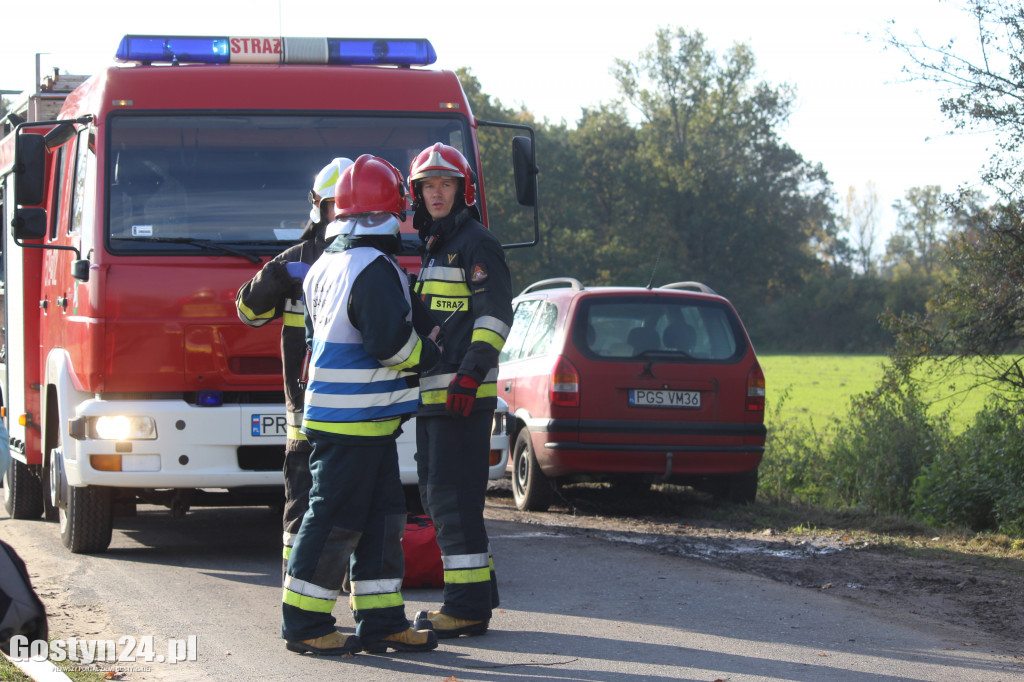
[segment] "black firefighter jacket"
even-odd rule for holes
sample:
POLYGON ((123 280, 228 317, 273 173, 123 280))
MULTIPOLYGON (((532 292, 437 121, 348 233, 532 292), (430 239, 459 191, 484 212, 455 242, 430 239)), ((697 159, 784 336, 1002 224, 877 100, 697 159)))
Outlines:
POLYGON ((304 390, 299 384, 306 353, 305 327, 304 322, 305 307, 301 299, 302 293, 301 283, 291 277, 285 267, 288 262, 301 262, 312 265, 326 248, 320 233, 289 248, 271 260, 249 281, 240 288, 236 297, 236 309, 242 322, 253 327, 260 327, 275 319, 283 318, 281 345, 285 398, 287 410, 287 436, 289 440, 307 440, 300 430, 304 404, 304 390))
POLYGON ((453 218, 451 225, 434 240, 429 240, 414 290, 422 299, 435 324, 442 325, 442 359, 435 367, 421 375, 419 415, 436 415, 445 413, 448 385, 457 374, 468 375, 480 382, 473 410, 495 410, 498 355, 506 340, 512 323, 511 280, 504 253, 499 240, 482 224, 473 218, 468 209, 462 208, 453 218))

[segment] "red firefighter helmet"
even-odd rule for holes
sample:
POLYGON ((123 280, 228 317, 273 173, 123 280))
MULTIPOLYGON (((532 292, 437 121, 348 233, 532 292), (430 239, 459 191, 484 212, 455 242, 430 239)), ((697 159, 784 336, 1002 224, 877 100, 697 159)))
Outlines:
POLYGON ((367 154, 361 156, 341 173, 334 191, 337 218, 326 228, 325 238, 329 239, 341 235, 352 237, 376 235, 397 235, 400 227, 399 220, 404 221, 406 207, 405 188, 400 171, 384 159, 367 154))
POLYGON ((354 164, 343 171, 337 183, 334 194, 337 216, 342 217, 360 214, 381 212, 404 216, 406 207, 405 188, 400 171, 384 159, 367 154, 359 157, 354 164))
POLYGON ((473 173, 466 158, 455 148, 438 142, 420 152, 411 162, 409 174, 409 182, 415 202, 419 204, 422 200, 417 190, 417 183, 426 177, 435 176, 457 177, 463 179, 464 191, 464 199, 466 206, 473 206, 475 202, 475 190, 473 173))

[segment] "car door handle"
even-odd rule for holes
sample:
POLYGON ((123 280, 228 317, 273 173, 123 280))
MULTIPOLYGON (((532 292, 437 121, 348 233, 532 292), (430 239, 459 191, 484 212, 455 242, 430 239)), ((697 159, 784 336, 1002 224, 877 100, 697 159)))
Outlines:
POLYGON ((512 382, 510 381, 506 381, 504 387, 505 392, 508 393, 511 391, 512 382))

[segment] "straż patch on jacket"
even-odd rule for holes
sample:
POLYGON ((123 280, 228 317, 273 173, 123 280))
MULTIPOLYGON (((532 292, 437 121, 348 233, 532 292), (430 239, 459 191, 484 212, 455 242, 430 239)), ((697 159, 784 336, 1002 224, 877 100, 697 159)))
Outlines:
POLYGON ((474 264, 471 275, 471 282, 474 284, 481 284, 487 281, 489 275, 483 264, 474 264))

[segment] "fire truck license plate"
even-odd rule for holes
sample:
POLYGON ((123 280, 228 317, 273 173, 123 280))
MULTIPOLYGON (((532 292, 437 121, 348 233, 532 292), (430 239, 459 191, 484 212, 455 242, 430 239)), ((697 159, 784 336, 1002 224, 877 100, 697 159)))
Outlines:
POLYGON ((687 408, 696 409, 701 407, 701 396, 699 391, 663 390, 649 390, 635 389, 629 391, 629 405, 633 407, 687 408))
POLYGON ((251 417, 251 432, 253 437, 285 437, 287 432, 286 416, 283 414, 253 414, 251 417))

